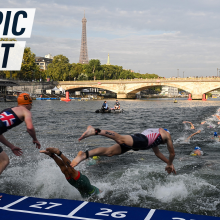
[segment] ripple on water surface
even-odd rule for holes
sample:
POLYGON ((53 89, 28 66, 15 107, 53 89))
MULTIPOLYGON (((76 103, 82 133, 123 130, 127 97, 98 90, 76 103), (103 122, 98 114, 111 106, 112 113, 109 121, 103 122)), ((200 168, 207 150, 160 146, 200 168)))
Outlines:
MULTIPOLYGON (((219 130, 218 120, 215 116, 219 107, 219 101, 194 101, 180 100, 174 104, 172 99, 164 99, 152 100, 120 100, 121 105, 125 112, 121 114, 96 114, 94 110, 99 109, 103 101, 93 101, 81 102, 73 101, 68 103, 56 101, 34 101, 32 110, 34 124, 43 149, 50 147, 59 147, 71 161, 79 150, 92 149, 96 147, 107 147, 113 145, 114 141, 96 135, 79 142, 77 140, 90 124, 101 129, 113 130, 121 134, 130 134, 140 132, 150 127, 164 127, 170 130, 176 153, 174 164, 178 175, 167 175, 164 170, 166 165, 155 156, 151 150, 128 153, 110 158, 102 157, 100 163, 90 166, 84 161, 75 168, 88 176, 91 182, 103 191, 98 197, 89 198, 88 201, 92 201, 111 204, 161 209, 216 216, 220 216, 220 193, 219 189, 220 175, 220 164, 219 160, 220 152, 220 143, 212 139, 213 133, 219 130), (203 157, 199 158, 188 156, 195 146, 200 146, 205 153, 203 157), (199 129, 203 131, 186 142, 186 138, 199 129), (181 123, 184 121, 191 121, 195 127, 194 131, 186 124, 181 123), (206 120, 206 124, 201 126, 201 122, 206 120)), ((17 146, 22 148, 24 155, 16 158, 5 146, 4 149, 10 158, 10 164, 0 177, 0 191, 6 193, 17 195, 31 196, 47 198, 60 198, 82 200, 80 194, 67 182, 54 161, 45 155, 41 155, 33 145, 26 131, 24 123, 5 134, 8 139, 17 146)), ((165 145, 160 145, 160 149, 167 157, 168 153, 165 145)), ((3 103, 2 108, 10 107, 12 103, 3 103)), ((107 102, 111 108, 114 104, 114 99, 107 102)))

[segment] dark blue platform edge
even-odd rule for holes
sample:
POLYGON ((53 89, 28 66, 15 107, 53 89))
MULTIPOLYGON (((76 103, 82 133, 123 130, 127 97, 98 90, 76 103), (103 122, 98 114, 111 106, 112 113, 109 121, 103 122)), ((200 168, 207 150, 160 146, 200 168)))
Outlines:
POLYGON ((47 220, 66 219, 89 220, 113 220, 117 219, 130 220, 220 220, 220 218, 218 217, 207 216, 190 214, 177 212, 161 210, 132 207, 120 206, 97 203, 82 201, 59 199, 47 199, 28 197, 10 195, 2 193, 0 194, 3 196, 0 200, 0 220, 47 220))

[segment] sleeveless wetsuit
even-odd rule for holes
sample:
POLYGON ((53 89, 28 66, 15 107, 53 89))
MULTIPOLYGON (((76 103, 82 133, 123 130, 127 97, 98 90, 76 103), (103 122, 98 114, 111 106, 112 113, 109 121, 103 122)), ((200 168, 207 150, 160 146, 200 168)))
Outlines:
POLYGON ((20 120, 17 115, 13 112, 12 108, 7 108, 0 112, 0 135, 10 129, 22 123, 23 121, 20 120))
POLYGON ((164 142, 163 141, 162 138, 159 132, 159 128, 151 128, 143 131, 140 135, 140 133, 138 133, 130 136, 133 138, 133 145, 132 147, 128 146, 125 144, 121 144, 121 153, 124 153, 132 149, 132 150, 136 151, 141 150, 147 150, 151 148, 155 147, 159 145, 164 142))
POLYGON ((98 188, 92 185, 91 184, 88 178, 84 175, 82 175, 78 170, 78 176, 75 178, 70 177, 66 178, 68 182, 78 190, 83 198, 90 197, 90 196, 99 194, 100 192, 98 188))

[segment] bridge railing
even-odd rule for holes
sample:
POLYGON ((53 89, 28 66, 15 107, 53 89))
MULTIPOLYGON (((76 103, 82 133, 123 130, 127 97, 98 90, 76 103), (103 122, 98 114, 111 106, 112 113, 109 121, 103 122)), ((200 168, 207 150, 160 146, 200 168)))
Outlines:
POLYGON ((163 78, 145 79, 127 79, 109 80, 95 80, 77 81, 60 81, 57 83, 65 85, 72 84, 92 84, 96 83, 101 85, 102 84, 108 84, 133 83, 141 83, 148 82, 146 83, 153 82, 151 83, 160 82, 168 82, 166 81, 173 82, 217 82, 215 81, 220 82, 220 77, 193 77, 181 78, 172 77, 168 78, 163 78))

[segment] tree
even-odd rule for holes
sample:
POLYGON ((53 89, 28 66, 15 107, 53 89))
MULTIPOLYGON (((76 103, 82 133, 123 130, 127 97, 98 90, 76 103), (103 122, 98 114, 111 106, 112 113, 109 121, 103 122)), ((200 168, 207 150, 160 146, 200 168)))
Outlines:
POLYGON ((15 78, 19 79, 28 80, 32 80, 39 79, 40 74, 39 67, 35 62, 35 54, 31 51, 30 47, 26 47, 24 50, 23 59, 21 66, 21 71, 18 71, 17 73, 17 77, 15 78))
POLYGON ((89 62, 90 72, 89 70, 90 74, 92 71, 92 73, 94 80, 96 79, 95 72, 101 70, 101 65, 100 60, 96 59, 91 59, 89 62))
POLYGON ((72 63, 71 65, 69 75, 70 73, 70 80, 72 80, 77 79, 80 74, 84 72, 83 65, 84 64, 76 63, 78 64, 72 63))
POLYGON ((48 65, 48 69, 47 72, 48 74, 53 80, 58 81, 65 80, 69 80, 69 76, 71 67, 71 63, 70 65, 69 60, 66 56, 60 55, 56 55, 58 56, 54 56, 52 63, 48 65))

